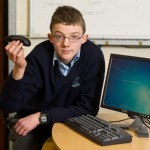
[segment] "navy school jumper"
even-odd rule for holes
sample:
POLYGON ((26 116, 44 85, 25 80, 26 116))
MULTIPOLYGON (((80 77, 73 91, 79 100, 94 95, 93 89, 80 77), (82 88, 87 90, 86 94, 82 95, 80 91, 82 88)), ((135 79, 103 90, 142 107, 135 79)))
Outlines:
POLYGON ((49 41, 45 41, 36 46, 26 58, 27 62, 27 65, 24 76, 21 80, 14 80, 10 74, 4 85, 3 90, 1 94, 1 103, 3 110, 10 113, 13 112, 17 112, 20 118, 37 112, 42 111, 46 113, 48 118, 48 125, 40 125, 35 129, 40 133, 45 134, 50 137, 51 133, 51 128, 54 122, 62 122, 67 118, 85 114, 97 115, 99 109, 100 97, 103 83, 105 68, 104 56, 100 48, 90 41, 89 40, 81 46, 81 50, 80 57, 78 61, 74 65, 67 76, 63 76, 59 69, 57 62, 53 66, 53 61, 54 47, 49 41))

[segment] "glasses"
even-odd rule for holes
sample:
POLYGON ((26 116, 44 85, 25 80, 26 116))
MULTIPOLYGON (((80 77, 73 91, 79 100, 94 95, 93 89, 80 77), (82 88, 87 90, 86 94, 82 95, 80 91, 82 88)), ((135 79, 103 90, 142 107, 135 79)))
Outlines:
POLYGON ((79 41, 79 39, 80 39, 84 36, 82 35, 81 37, 74 35, 67 37, 66 36, 59 34, 60 35, 55 34, 57 35, 52 35, 55 39, 55 40, 59 42, 63 42, 66 38, 68 38, 71 43, 75 43, 79 41))

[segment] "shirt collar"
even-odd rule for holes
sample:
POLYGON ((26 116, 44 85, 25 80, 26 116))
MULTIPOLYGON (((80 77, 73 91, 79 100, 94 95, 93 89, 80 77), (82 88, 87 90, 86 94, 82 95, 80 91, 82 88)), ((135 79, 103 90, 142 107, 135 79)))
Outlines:
MULTIPOLYGON (((71 64, 74 64, 80 57, 80 52, 81 50, 78 51, 78 52, 71 62, 71 64)), ((55 64, 56 59, 57 61, 62 63, 58 57, 55 51, 54 50, 53 61, 53 67, 55 64)))

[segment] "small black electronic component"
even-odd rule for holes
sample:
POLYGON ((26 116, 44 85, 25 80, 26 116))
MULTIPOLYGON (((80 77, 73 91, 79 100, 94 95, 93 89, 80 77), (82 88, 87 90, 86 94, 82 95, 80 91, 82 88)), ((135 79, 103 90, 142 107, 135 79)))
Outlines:
POLYGON ((31 45, 31 41, 26 37, 21 35, 11 35, 5 38, 6 43, 7 42, 10 42, 14 40, 18 40, 23 43, 24 46, 30 46, 31 45))

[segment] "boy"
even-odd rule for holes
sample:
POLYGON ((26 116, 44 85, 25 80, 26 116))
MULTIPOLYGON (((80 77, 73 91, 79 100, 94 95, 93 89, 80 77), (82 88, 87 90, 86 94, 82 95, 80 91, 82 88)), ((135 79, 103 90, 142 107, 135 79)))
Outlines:
POLYGON ((10 132, 10 137, 13 142, 14 150, 40 150, 45 140, 51 136, 51 131, 52 127, 55 122, 62 122, 68 118, 84 114, 96 115, 98 113, 100 97, 104 77, 105 67, 104 57, 100 48, 88 40, 87 34, 85 34, 86 26, 81 13, 76 9, 70 6, 62 6, 57 8, 52 17, 50 27, 51 33, 48 34, 48 40, 41 43, 34 48, 29 55, 25 59, 22 47, 24 45, 19 41, 12 41, 5 47, 8 58, 14 62, 14 67, 12 72, 6 82, 1 93, 3 110, 9 113, 13 112, 17 112, 17 115, 15 116, 18 120, 10 132))

